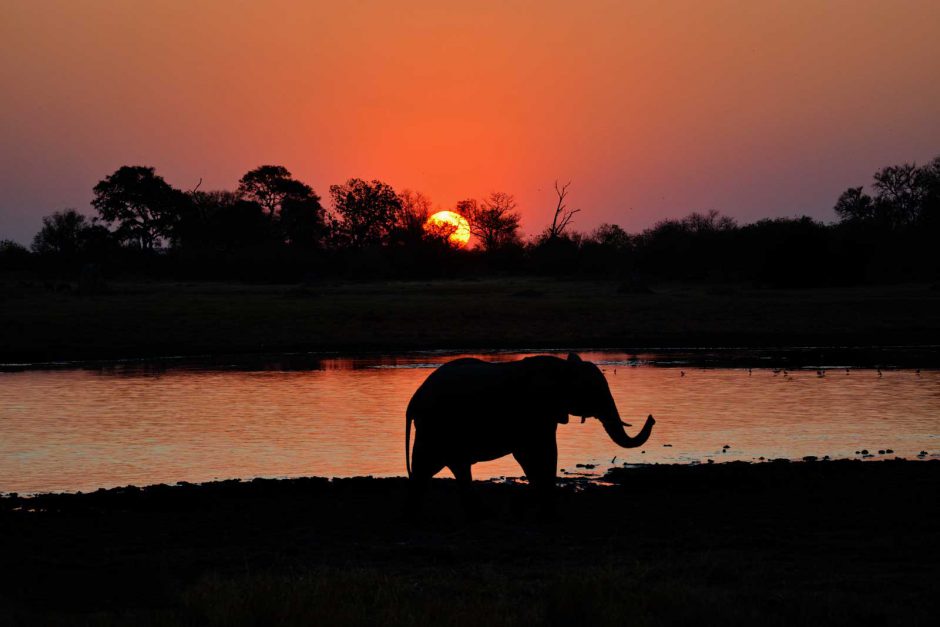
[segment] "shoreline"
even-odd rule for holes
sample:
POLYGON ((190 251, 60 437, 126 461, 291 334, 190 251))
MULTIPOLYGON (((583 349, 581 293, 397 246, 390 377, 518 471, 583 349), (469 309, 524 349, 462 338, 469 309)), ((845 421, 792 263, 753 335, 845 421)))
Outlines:
POLYGON ((582 345, 566 347, 553 344, 544 347, 496 348, 491 345, 480 347, 389 349, 288 350, 283 352, 172 354, 133 357, 87 358, 67 360, 0 362, 0 373, 50 370, 91 369, 159 365, 168 369, 198 367, 240 370, 257 368, 268 369, 271 364, 289 362, 291 369, 316 369, 319 362, 333 359, 376 360, 427 355, 445 357, 471 354, 489 356, 512 354, 524 355, 578 353, 597 353, 618 354, 636 358, 633 365, 658 367, 737 368, 769 369, 785 366, 793 370, 854 368, 859 369, 890 369, 901 370, 919 368, 940 369, 940 344, 876 345, 664 346, 595 347, 582 345))
POLYGON ((559 489, 557 517, 542 520, 527 485, 483 482, 473 485, 487 513, 480 522, 466 518, 454 480, 435 480, 421 514, 414 519, 403 510, 408 487, 405 479, 321 479, 231 481, 0 499, 0 617, 15 623, 154 624, 417 624, 563 624, 585 616, 595 624, 673 624, 718 617, 731 624, 752 624, 756 616, 771 625, 868 624, 872 621, 931 625, 940 606, 940 463, 886 460, 748 464, 741 462, 692 466, 663 465, 619 470, 607 474, 608 485, 569 481, 559 489))
MULTIPOLYGON (((580 486, 611 486, 611 476, 616 480, 625 478, 624 473, 654 471, 658 469, 683 469, 710 466, 730 466, 738 468, 753 466, 798 464, 851 464, 906 463, 915 464, 940 462, 940 453, 904 457, 895 454, 892 448, 890 453, 880 453, 876 451, 851 457, 831 457, 827 455, 808 455, 801 458, 755 458, 750 460, 734 459, 722 461, 705 460, 701 461, 658 463, 637 462, 611 466, 596 473, 590 472, 597 464, 578 464, 572 470, 558 469, 556 483, 560 489, 576 488, 580 486)), ((128 492, 144 492, 180 488, 202 488, 209 489, 217 485, 246 485, 255 482, 301 482, 308 481, 334 483, 349 481, 365 481, 386 482, 407 481, 408 477, 404 475, 374 475, 328 476, 311 475, 307 476, 270 476, 217 478, 205 481, 180 480, 173 482, 162 482, 103 486, 72 490, 55 490, 34 492, 0 491, 0 511, 16 509, 10 503, 41 501, 48 499, 83 497, 108 498, 108 494, 116 495, 128 492)), ((525 486, 529 485, 524 474, 485 478, 473 478, 474 485, 504 485, 525 486)), ((445 475, 434 477, 434 482, 454 482, 453 478, 445 475)))

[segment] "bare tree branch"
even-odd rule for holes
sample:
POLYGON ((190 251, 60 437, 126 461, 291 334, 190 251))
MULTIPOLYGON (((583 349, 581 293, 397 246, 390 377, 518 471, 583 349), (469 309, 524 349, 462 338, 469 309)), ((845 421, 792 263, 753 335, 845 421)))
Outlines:
POLYGON ((569 210, 565 202, 571 181, 560 187, 556 179, 554 186, 558 199, 552 222, 548 234, 548 239, 554 239, 561 236, 565 230, 572 221, 574 215, 580 211, 580 209, 569 210))

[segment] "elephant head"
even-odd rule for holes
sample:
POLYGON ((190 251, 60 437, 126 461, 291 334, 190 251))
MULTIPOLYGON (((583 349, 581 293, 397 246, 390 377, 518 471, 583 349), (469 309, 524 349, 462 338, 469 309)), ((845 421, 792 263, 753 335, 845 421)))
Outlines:
POLYGON ((622 448, 633 448, 642 446, 650 436, 655 420, 650 414, 640 432, 634 437, 629 436, 624 429, 627 424, 622 421, 605 377, 599 368, 594 363, 583 361, 575 352, 568 355, 567 362, 573 374, 567 396, 569 414, 582 417, 582 423, 586 417, 593 417, 598 419, 611 439, 622 448))

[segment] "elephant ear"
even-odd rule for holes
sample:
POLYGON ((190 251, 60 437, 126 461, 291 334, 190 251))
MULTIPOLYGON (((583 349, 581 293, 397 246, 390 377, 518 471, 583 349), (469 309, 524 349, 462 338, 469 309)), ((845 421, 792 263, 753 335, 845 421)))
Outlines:
POLYGON ((567 355, 567 361, 577 363, 583 362, 582 361, 581 357, 576 353, 572 352, 567 355))

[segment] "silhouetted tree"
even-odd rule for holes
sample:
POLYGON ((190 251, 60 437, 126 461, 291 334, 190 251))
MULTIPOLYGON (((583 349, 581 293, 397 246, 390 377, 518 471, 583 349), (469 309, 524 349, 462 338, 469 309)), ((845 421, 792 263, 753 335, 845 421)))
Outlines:
POLYGON ((183 225, 178 229, 182 234, 182 243, 184 247, 225 251, 233 251, 253 245, 272 237, 273 228, 260 205, 256 202, 240 198, 237 193, 225 190, 216 191, 194 191, 189 194, 193 208, 183 225))
POLYGON ((406 189, 398 194, 400 208, 393 238, 396 242, 407 245, 415 244, 426 238, 431 237, 446 239, 452 231, 445 234, 435 233, 433 229, 426 228, 426 223, 432 212, 432 202, 427 196, 418 191, 406 189))
POLYGON ((694 212, 682 219, 681 223, 683 227, 695 233, 710 233, 726 231, 731 231, 738 227, 735 220, 729 216, 723 216, 716 210, 709 210, 706 214, 694 212))
POLYGON ((527 247, 534 271, 539 273, 557 275, 567 275, 578 271, 579 258, 582 250, 583 238, 579 232, 565 232, 552 237, 547 229, 527 247))
POLYGON ((0 255, 29 255, 29 251, 22 245, 10 239, 2 239, 0 242, 0 255))
POLYGON ((636 240, 636 252, 639 269, 648 274, 674 279, 699 280, 722 273, 728 262, 731 253, 730 244, 737 226, 733 219, 713 210, 706 213, 693 213, 679 220, 672 219, 662 220, 639 235, 636 240))
POLYGON ((869 190, 856 186, 843 192, 834 206, 840 224, 828 226, 808 218, 767 220, 739 227, 734 220, 715 211, 662 221, 635 236, 616 225, 604 224, 588 235, 570 230, 575 211, 567 206, 569 184, 554 183, 557 200, 551 224, 525 246, 519 237, 519 214, 511 194, 494 193, 481 201, 470 199, 459 202, 454 210, 468 219, 477 247, 473 250, 458 250, 447 241, 453 227, 426 228, 433 204, 425 195, 408 189, 398 194, 385 182, 354 179, 330 188, 332 208, 328 216, 314 191, 281 166, 265 165, 245 174, 236 191, 179 192, 147 166, 124 166, 95 185, 93 203, 100 217, 90 220, 73 209, 47 216, 32 245, 37 255, 6 241, 1 257, 15 259, 46 274, 74 274, 78 262, 112 272, 167 276, 211 277, 269 281, 294 281, 326 273, 354 277, 422 277, 521 272, 613 277, 644 287, 648 280, 754 280, 765 286, 801 286, 940 277, 940 257, 934 251, 940 232, 940 160, 940 156, 925 165, 905 164, 883 168, 874 174, 869 190), (138 253, 165 246, 167 254, 153 255, 138 253))
POLYGON ((183 219, 176 229, 179 236, 178 244, 187 249, 196 249, 210 248, 216 240, 216 233, 213 222, 217 214, 227 207, 231 206, 238 201, 237 193, 226 190, 212 190, 208 191, 194 190, 187 193, 191 210, 186 212, 183 219))
POLYGON ((305 203, 306 211, 313 210, 314 215, 320 213, 320 197, 307 185, 293 178, 290 172, 284 166, 276 165, 263 165, 248 172, 240 179, 237 193, 241 198, 257 202, 267 213, 269 219, 273 221, 283 208, 284 203, 289 201, 305 203))
POLYGON ((604 223, 582 239, 581 248, 581 272, 590 276, 604 276, 615 277, 625 280, 629 279, 634 282, 629 285, 638 290, 644 287, 640 278, 634 275, 635 271, 633 264, 633 240, 629 234, 619 226, 615 224, 604 223))
POLYGON ((841 194, 834 209, 842 222, 874 225, 880 228, 901 229, 915 224, 932 222, 937 212, 940 196, 940 156, 924 166, 908 163, 883 168, 874 174, 872 187, 874 191, 873 197, 865 193, 862 187, 850 188, 841 194))
POLYGON ((796 218, 764 219, 736 230, 728 240, 722 243, 723 247, 733 253, 732 262, 736 272, 773 287, 808 287, 832 283, 832 271, 855 271, 850 268, 841 268, 835 263, 836 259, 830 227, 807 216, 796 218))
POLYGON ((325 238, 327 231, 327 225, 324 211, 317 196, 313 195, 307 198, 287 197, 282 202, 279 218, 280 231, 284 238, 285 242, 291 246, 304 249, 310 249, 319 247, 325 238))
POLYGON ((198 216, 202 221, 207 222, 211 215, 217 212, 220 208, 232 206, 241 200, 239 193, 228 190, 216 190, 204 191, 194 190, 189 193, 194 209, 194 214, 198 216))
POLYGON ((940 155, 921 168, 919 181, 923 189, 922 203, 918 219, 926 225, 935 228, 940 228, 940 155))
POLYGON ((45 255, 58 255, 73 256, 79 253, 83 247, 84 241, 84 232, 92 225, 86 216, 70 208, 42 218, 42 229, 34 236, 31 247, 34 253, 45 255))
POLYGON ((510 194, 502 192, 494 192, 480 203, 472 200, 466 200, 458 203, 456 211, 465 216, 469 223, 471 232, 479 241, 484 250, 492 251, 505 246, 520 243, 519 228, 520 215, 515 211, 516 205, 514 197, 510 194))
POLYGON ((580 209, 569 209, 565 203, 571 181, 559 187, 557 179, 554 184, 554 188, 557 196, 557 202, 553 217, 552 223, 548 228, 544 236, 549 239, 554 239, 562 235, 572 220, 574 215, 580 211, 580 209))
POLYGON ((333 221, 334 234, 339 243, 354 248, 386 244, 400 221, 401 201, 391 186, 379 180, 367 181, 353 177, 341 185, 332 185, 330 189, 335 214, 333 221))
POLYGON ((385 249, 386 257, 396 276, 405 277, 426 278, 450 276, 459 272, 463 264, 469 260, 464 251, 458 250, 448 239, 456 227, 449 225, 436 226, 428 223, 428 218, 434 213, 432 200, 420 192, 409 190, 404 190, 398 194, 401 205, 399 217, 391 239, 393 245, 385 249))
POLYGON ((30 252, 22 245, 12 240, 6 239, 0 241, 0 270, 16 270, 26 268, 30 262, 30 252))
POLYGON ((917 219, 925 191, 920 183, 920 170, 914 163, 906 163, 901 165, 885 167, 874 175, 873 187, 876 191, 876 199, 877 211, 881 213, 889 224, 896 227, 911 224, 917 219))
POLYGON ((448 242, 450 237, 457 231, 457 225, 445 222, 436 222, 422 226, 422 230, 421 239, 432 240, 443 242, 448 242))
POLYGON ((102 219, 110 225, 116 223, 115 236, 124 243, 133 243, 145 250, 150 250, 160 245, 161 240, 169 239, 181 216, 181 210, 188 204, 185 195, 172 187, 161 177, 155 174, 154 168, 142 166, 123 166, 95 186, 92 204, 98 211, 102 219))
POLYGON ((874 217, 875 207, 873 199, 863 191, 863 187, 857 187, 848 189, 841 194, 833 209, 842 221, 851 221, 862 222, 870 220, 874 217))
POLYGON ((618 225, 615 224, 603 223, 593 231, 588 239, 602 246, 610 247, 616 249, 625 249, 630 246, 631 239, 628 233, 618 225))

